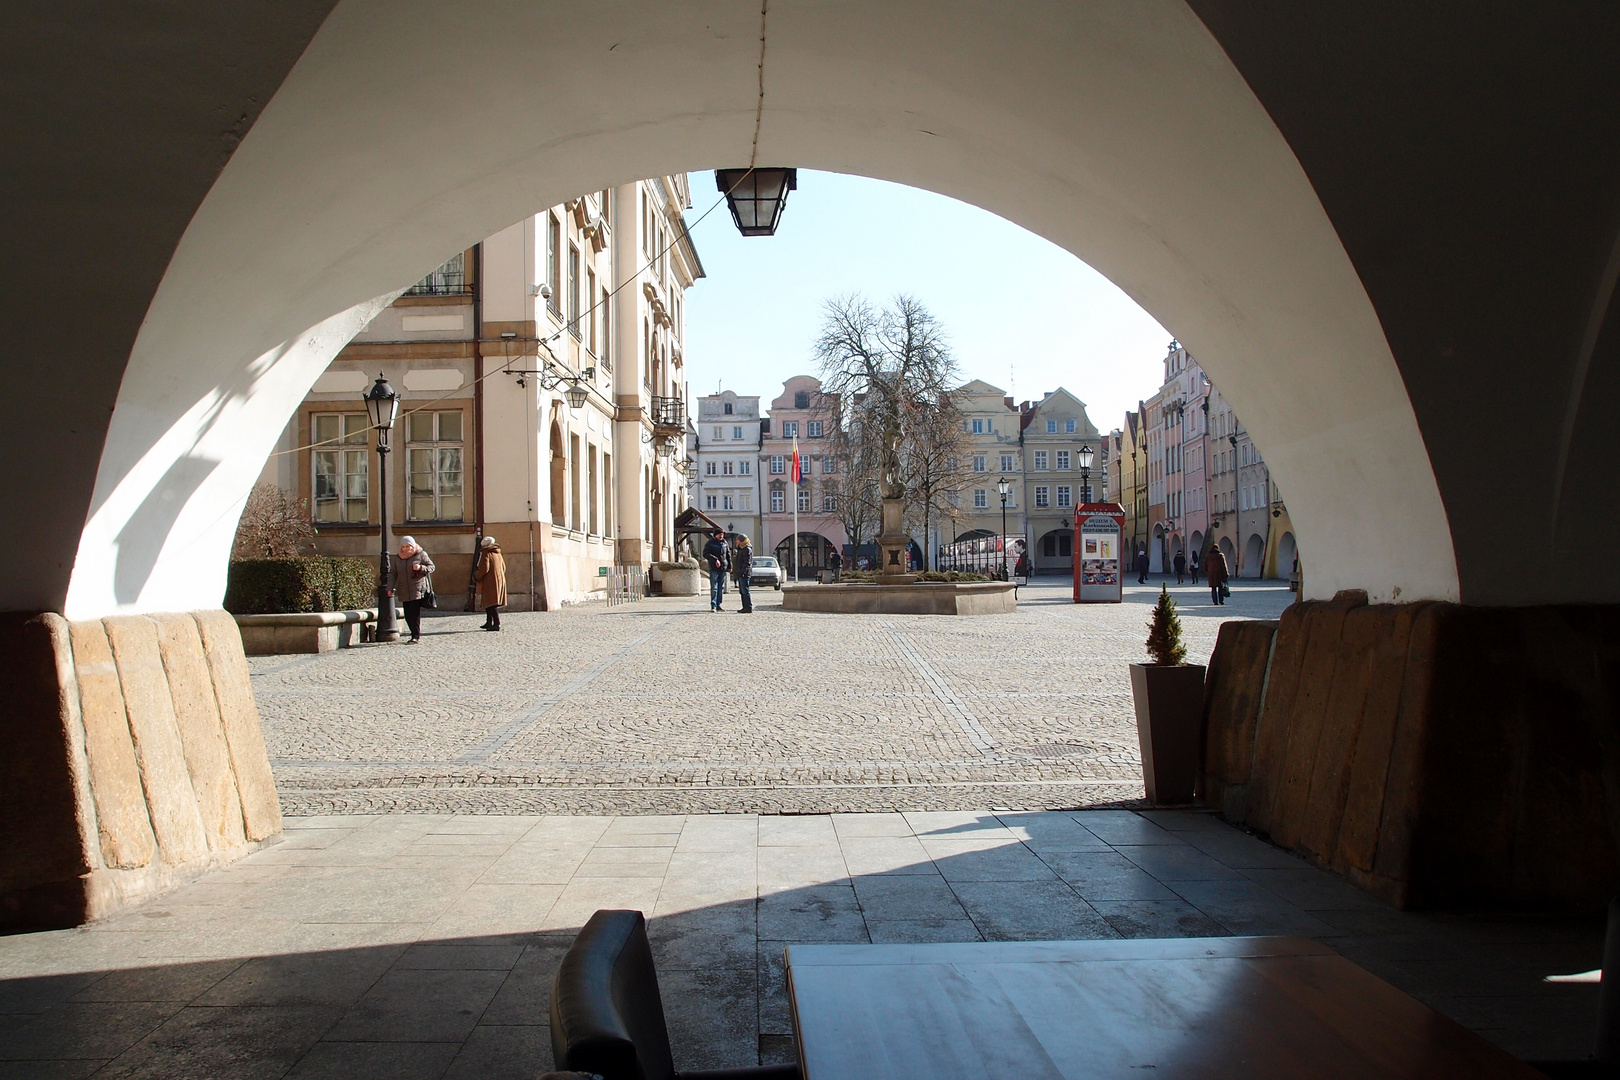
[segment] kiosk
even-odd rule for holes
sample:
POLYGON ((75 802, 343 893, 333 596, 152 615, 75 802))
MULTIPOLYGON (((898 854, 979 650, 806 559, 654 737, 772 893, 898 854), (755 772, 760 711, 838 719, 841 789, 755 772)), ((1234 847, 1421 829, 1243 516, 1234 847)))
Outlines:
POLYGON ((1074 582, 1074 603, 1122 603, 1124 573, 1122 541, 1125 514, 1122 506, 1115 503, 1085 503, 1078 506, 1075 513, 1074 582))

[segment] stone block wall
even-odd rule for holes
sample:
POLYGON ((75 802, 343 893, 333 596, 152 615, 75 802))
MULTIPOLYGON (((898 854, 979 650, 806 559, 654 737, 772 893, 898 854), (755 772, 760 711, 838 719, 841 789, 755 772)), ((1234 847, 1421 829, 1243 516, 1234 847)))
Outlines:
POLYGON ((1451 604, 1368 605, 1361 594, 1342 594, 1332 601, 1295 604, 1277 622, 1224 625, 1210 667, 1201 796, 1224 814, 1401 907, 1601 907, 1620 887, 1620 625, 1613 607, 1478 608, 1451 604))
POLYGON ((0 646, 13 661, 0 666, 0 726, 6 744, 0 763, 0 928, 63 927, 88 922, 160 893, 207 869, 233 861, 281 831, 280 811, 236 624, 224 611, 113 617, 70 623, 53 614, 0 616, 0 646))

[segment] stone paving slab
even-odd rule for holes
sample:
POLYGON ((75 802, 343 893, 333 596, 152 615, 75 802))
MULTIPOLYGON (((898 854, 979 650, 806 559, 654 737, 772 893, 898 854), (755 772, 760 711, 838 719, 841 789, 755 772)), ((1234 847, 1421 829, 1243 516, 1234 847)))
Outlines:
POLYGON ((782 948, 797 942, 889 943, 1298 933, 1318 940, 1520 1056, 1579 1058, 1590 1050, 1598 986, 1545 984, 1543 977, 1598 967, 1604 927, 1592 920, 1504 916, 1455 917, 1401 913, 1210 815, 1191 811, 984 812, 951 811, 811 816, 680 814, 629 816, 324 815, 288 819, 285 840, 162 898, 85 929, 0 937, 0 1077, 466 1077, 530 1079, 549 1068, 548 994, 558 962, 577 928, 599 907, 635 907, 647 913, 678 1068, 712 1068, 793 1060, 793 1038, 781 967, 782 948))
MULTIPOLYGON (((835 615, 783 611, 775 594, 761 595, 754 616, 712 615, 703 596, 510 615, 499 634, 481 633, 478 615, 443 614, 427 621, 422 645, 370 646, 301 658, 251 657, 253 683, 284 808, 290 814, 386 812, 484 814, 820 813, 895 810, 1045 809, 1137 804, 1143 794, 1127 664, 1142 657, 1146 622, 1159 588, 1130 585, 1123 605, 1073 605, 1066 583, 1050 578, 1022 590, 1017 613, 975 617, 835 615)), ((1208 658, 1221 620, 1277 616, 1292 595, 1275 583, 1239 583, 1228 606, 1210 606, 1207 588, 1175 587, 1191 660, 1208 658)))

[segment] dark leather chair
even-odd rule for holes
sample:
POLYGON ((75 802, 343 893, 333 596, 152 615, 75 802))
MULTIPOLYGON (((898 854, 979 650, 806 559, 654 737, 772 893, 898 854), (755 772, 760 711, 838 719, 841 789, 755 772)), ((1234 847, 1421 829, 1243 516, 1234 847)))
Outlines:
POLYGON ((676 1073, 674 1067, 657 978, 642 912, 630 910, 598 910, 580 932, 562 960, 553 987, 550 1018, 555 1069, 595 1074, 606 1080, 803 1080, 796 1065, 676 1073))

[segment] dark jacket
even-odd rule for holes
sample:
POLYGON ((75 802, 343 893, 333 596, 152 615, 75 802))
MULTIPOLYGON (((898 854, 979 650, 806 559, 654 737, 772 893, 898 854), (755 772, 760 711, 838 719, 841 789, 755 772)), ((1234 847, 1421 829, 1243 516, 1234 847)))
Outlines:
POLYGON ((1209 553, 1203 565, 1208 584, 1213 587, 1225 584, 1228 579, 1228 568, 1223 551, 1215 549, 1209 553))
POLYGON ((1136 568, 1140 575, 1148 572, 1149 566, 1149 558, 1146 552, 1139 552, 1136 559, 1136 568))
POLYGON ((723 540, 711 538, 703 550, 703 559, 705 568, 711 573, 724 573, 728 568, 730 560, 728 547, 723 540))
POLYGON ((751 580, 752 561, 754 557, 752 545, 736 547, 731 554, 731 567, 734 578, 741 582, 751 580))
POLYGON ((1184 554, 1178 553, 1174 558, 1173 562, 1175 569, 1178 574, 1184 573, 1186 568, 1187 562, 1184 554))

